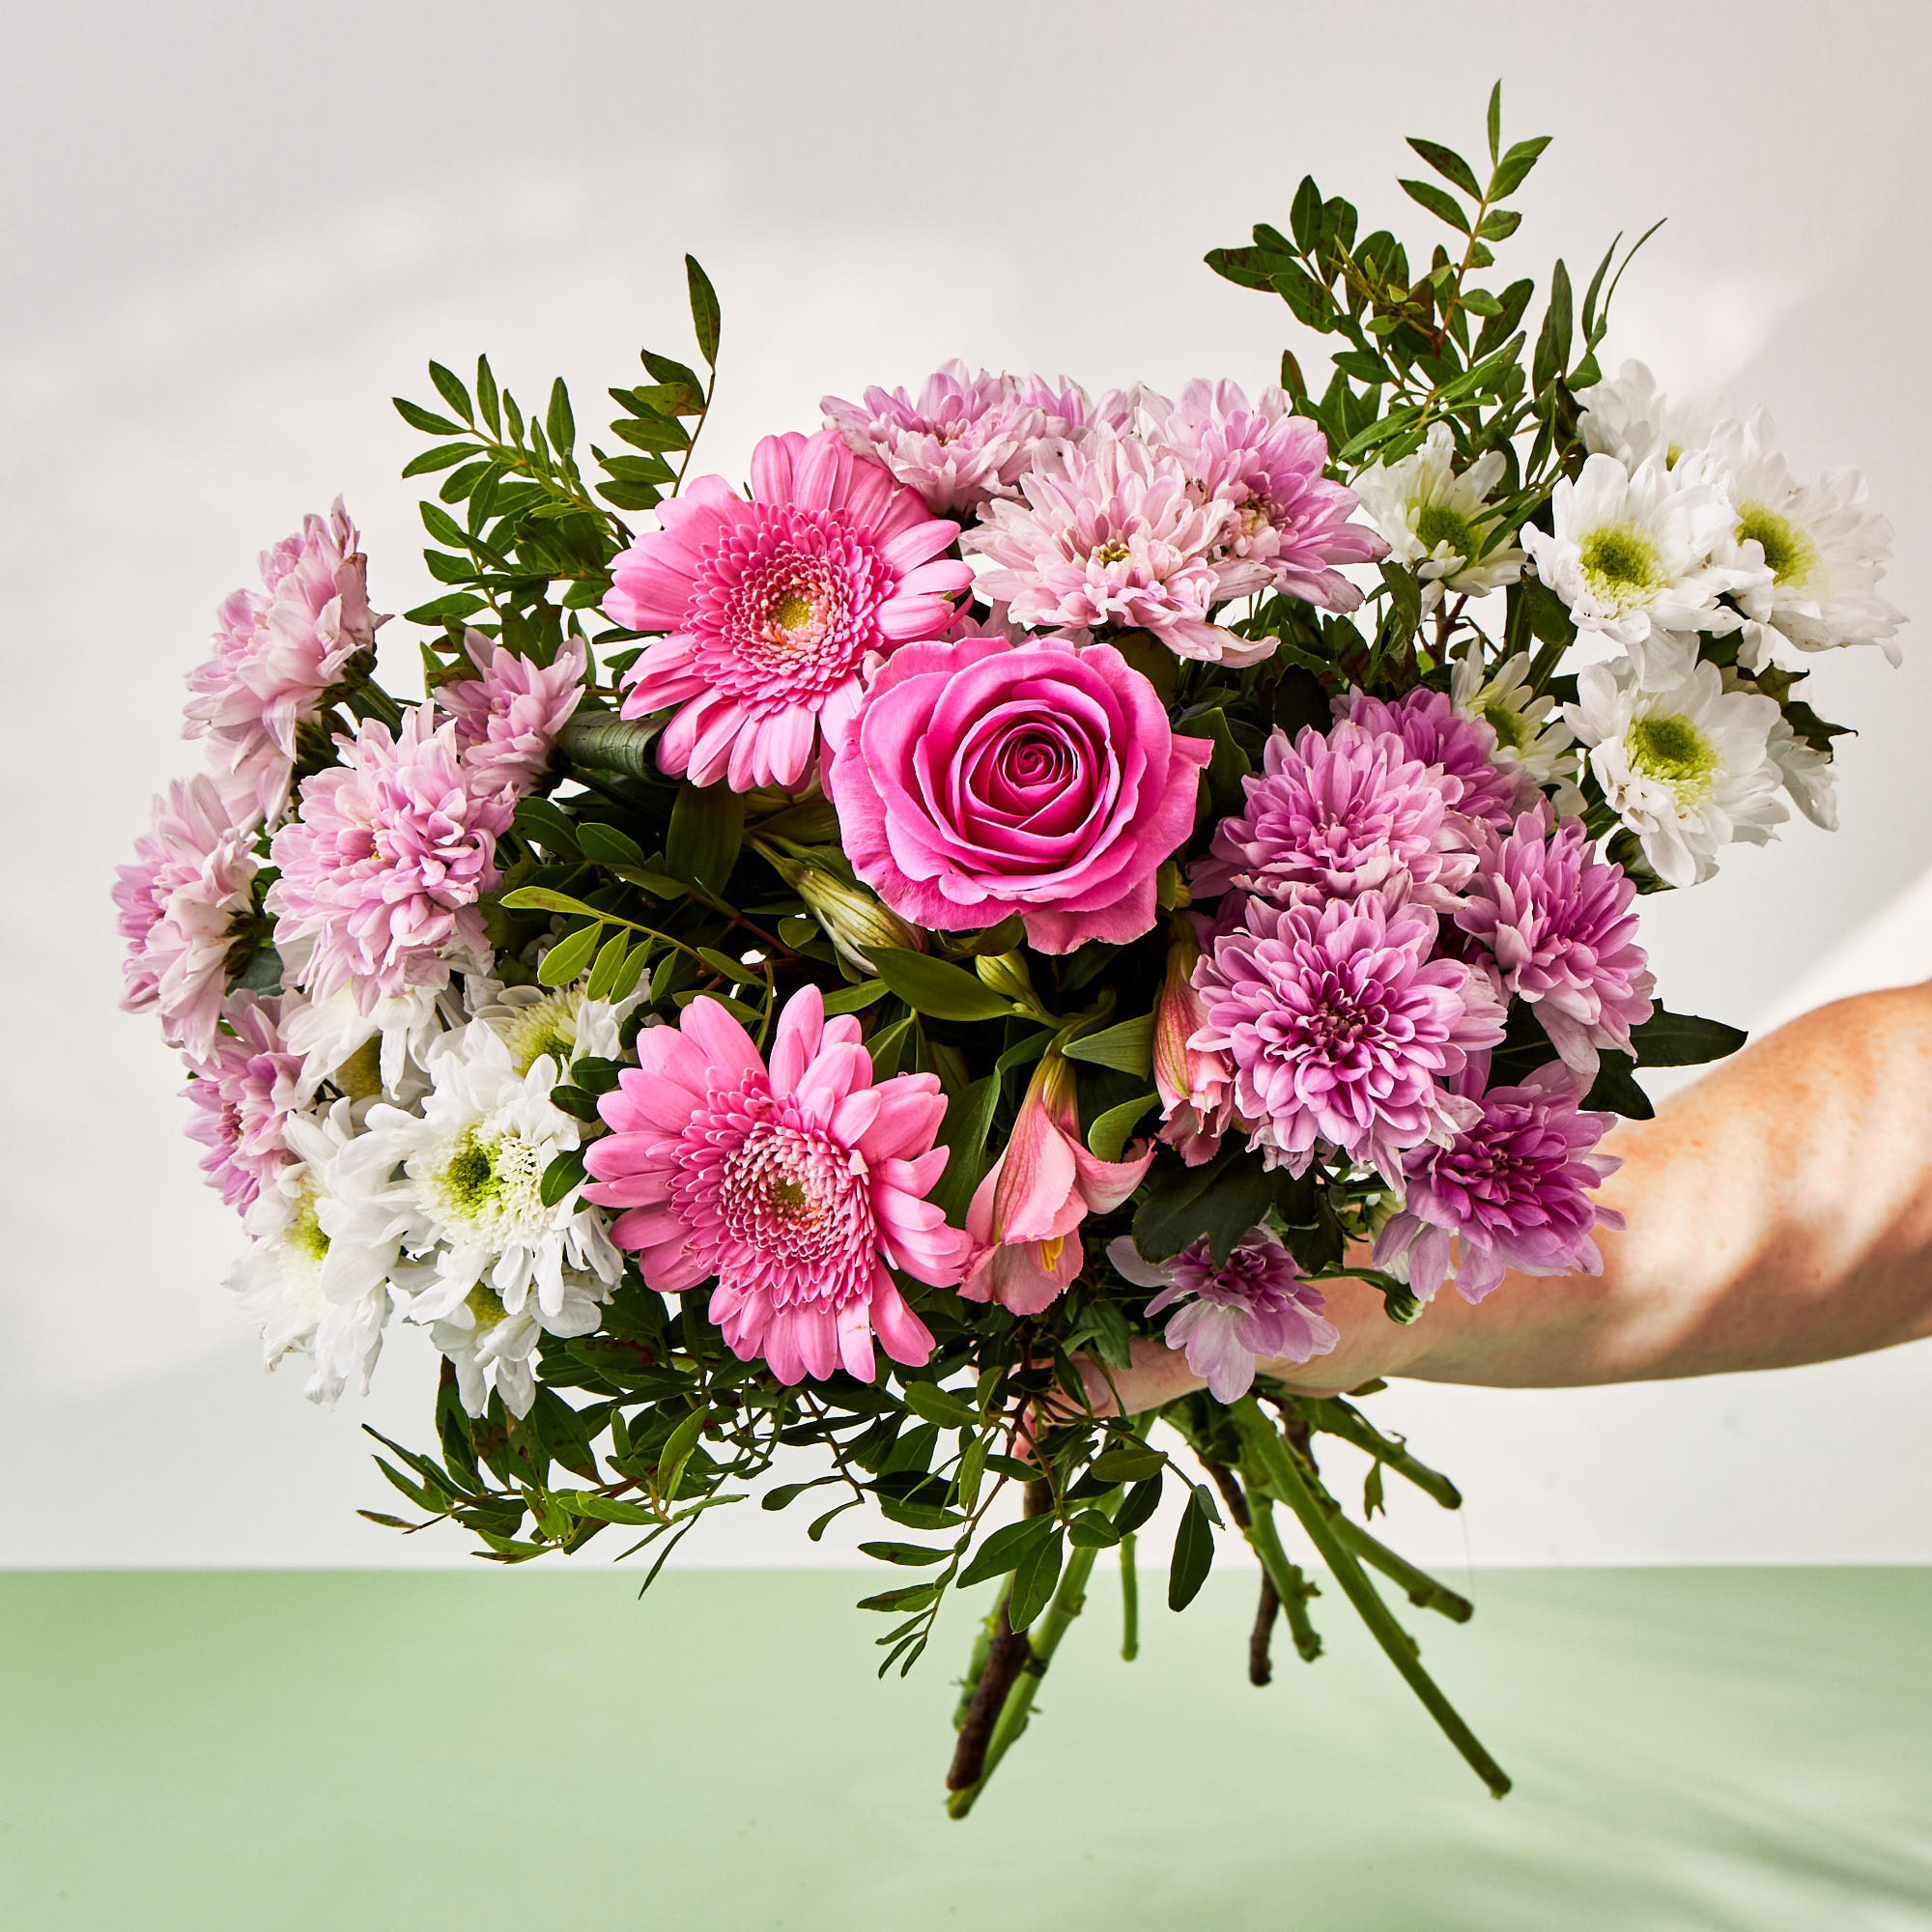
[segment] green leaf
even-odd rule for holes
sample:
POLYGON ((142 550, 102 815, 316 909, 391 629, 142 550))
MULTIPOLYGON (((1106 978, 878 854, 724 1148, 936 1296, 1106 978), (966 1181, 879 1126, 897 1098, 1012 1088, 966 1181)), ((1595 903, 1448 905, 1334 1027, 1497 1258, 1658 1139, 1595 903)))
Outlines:
POLYGON ((1305 175, 1296 188, 1290 213, 1291 230, 1296 245, 1305 252, 1313 252, 1319 239, 1322 206, 1322 197, 1313 177, 1305 175))
POLYGON ((980 1180, 980 1161, 1001 1094, 1002 1079, 996 1074, 983 1077, 949 1102, 936 1144, 949 1149, 948 1163, 928 1196, 953 1227, 962 1226, 970 1199, 980 1180))
POLYGON ((553 448, 561 456, 568 455, 574 447, 576 434, 573 414, 565 383, 560 377, 554 381, 546 416, 546 426, 553 448))
POLYGON ((537 982, 548 987, 563 986, 573 981, 583 972, 598 944, 602 931, 602 921, 571 931, 548 951, 537 966, 537 982))
POLYGON ((697 415, 703 412, 702 397, 703 384, 694 371, 679 361, 645 349, 640 354, 640 359, 657 383, 668 389, 681 388, 688 393, 689 405, 672 412, 679 414, 697 415))
POLYGON ((1163 1474, 1157 1473, 1131 1488, 1113 1519, 1115 1526, 1124 1535, 1137 1531, 1153 1515, 1159 1504, 1163 1486, 1163 1474))
POLYGON ((532 796, 525 799, 517 806, 513 823, 518 836, 542 847, 547 851, 564 858, 575 858, 579 852, 576 823, 550 800, 532 796))
POLYGON ((1501 83, 1499 79, 1493 85, 1487 111, 1487 131, 1490 156, 1492 166, 1497 162, 1500 139, 1501 99, 1501 83))
POLYGON ((1171 1610, 1181 1611, 1198 1594, 1211 1568, 1214 1555, 1214 1542, 1209 1515, 1204 1504, 1202 1490, 1197 1486, 1190 1496, 1176 1534, 1168 1579, 1168 1604, 1171 1610))
POLYGON ((762 985, 763 977, 759 968, 749 966, 722 951, 709 947, 700 946, 693 949, 714 971, 733 984, 762 985))
POLYGON ((1441 144, 1419 137, 1409 136, 1406 143, 1417 155, 1473 200, 1480 202, 1483 198, 1482 189, 1470 165, 1453 151, 1441 144))
POLYGON ((1132 1234, 1137 1251, 1148 1261, 1163 1261, 1206 1237, 1214 1262, 1222 1263, 1264 1217, 1273 1197, 1273 1181, 1259 1157, 1236 1148, 1209 1165, 1190 1169, 1178 1164, 1158 1166, 1150 1173, 1148 1197, 1136 1211, 1132 1234))
POLYGON ((1069 1042, 1063 1050, 1065 1057, 1126 1072, 1144 1074, 1150 1071, 1154 1018, 1151 1012, 1120 1023, 1105 1030, 1069 1042))
POLYGON ((977 977, 941 960, 905 950, 882 947, 863 949, 889 988, 917 1011, 937 1019, 966 1022, 1011 1017, 1014 1003, 985 986, 977 977))
POLYGON ((1157 1093, 1150 1092, 1105 1111, 1094 1120, 1087 1137, 1089 1149, 1100 1159, 1112 1162, 1121 1160, 1126 1143, 1134 1127, 1159 1097, 1157 1093))
POLYGON ((596 1095, 572 1084, 560 1083, 552 1088, 550 1097, 553 1106, 578 1120, 587 1123, 599 1121, 598 1103, 596 1095))
POLYGON ((694 328, 700 354, 707 366, 715 370, 721 328, 720 305, 714 289, 706 273, 695 258, 688 254, 685 258, 694 328))
POLYGON ((484 599, 469 592, 454 592, 411 610, 405 613, 406 621, 416 624, 439 625, 450 620, 459 620, 487 608, 484 599))
POLYGON ((586 857, 607 865, 616 866, 644 867, 646 856, 636 840, 618 829, 601 821, 585 819, 578 822, 575 829, 578 843, 586 857))
POLYGON ((948 1429, 975 1426, 978 1420, 977 1411, 958 1395, 939 1388, 936 1384, 925 1381, 913 1381, 904 1385, 903 1398, 907 1408, 923 1419, 948 1429))
POLYGON ((1520 213, 1505 209, 1492 209, 1485 216, 1475 231, 1478 237, 1486 241, 1502 241, 1513 235, 1520 226, 1522 218, 1520 213))
POLYGON ((481 453, 475 444, 470 442, 455 442, 437 445, 423 452, 407 464, 400 473, 404 479, 443 469, 481 453))
POLYGON ((464 425, 438 415, 401 397, 393 397, 392 402, 397 411, 411 426, 425 434, 445 437, 454 437, 464 435, 464 425))
POLYGON ((666 837, 666 864, 670 872, 714 896, 722 893, 736 863, 742 843, 745 804, 743 796, 722 781, 708 787, 679 786, 666 837))
POLYGON ((1682 1066, 1707 1064, 1738 1051, 1747 1041, 1747 1032, 1719 1021, 1671 1012, 1658 1005, 1650 1019, 1632 1029, 1631 1039, 1637 1066, 1682 1066))
POLYGON ((1514 192, 1527 176, 1552 137, 1539 136, 1513 144, 1497 163, 1491 186, 1491 201, 1501 201, 1514 192))
POLYGON ((419 514, 425 526, 437 541, 459 551, 469 548, 470 540, 468 535, 445 511, 436 504, 425 500, 418 503, 419 514))
POLYGON ((1096 1479, 1107 1484, 1139 1483, 1159 1475, 1165 1466, 1165 1460, 1159 1452, 1137 1440, 1115 1439, 1094 1461, 1090 1471, 1096 1479))
POLYGON ((1633 1076, 1631 1059, 1620 1053, 1613 1052, 1601 1055, 1598 1076, 1580 1105, 1587 1110, 1614 1112, 1627 1118, 1644 1120, 1654 1118, 1654 1106, 1633 1076))
POLYGON ((856 1607, 889 1613, 917 1610, 928 1607, 940 1591, 937 1583, 927 1583, 894 1589, 859 1600, 856 1607))
POLYGON ((428 372, 434 384, 445 402, 466 421, 472 419, 472 410, 469 392, 456 375, 441 364, 432 360, 428 363, 428 372))
POLYGON ((1465 234, 1469 233, 1469 217, 1448 192, 1431 183, 1402 178, 1398 184, 1407 195, 1425 209, 1460 232, 1465 234))
POLYGON ((1012 1570, 1031 1547, 1044 1542, 1052 1528, 1051 1518, 1034 1517, 996 1529, 981 1544, 956 1581, 961 1588, 968 1588, 1012 1570))
POLYGON ((644 1505, 611 1497, 596 1492, 552 1492, 551 1500, 573 1515, 623 1525, 648 1526, 657 1524, 661 1520, 657 1514, 644 1505))
POLYGON ((710 1418, 709 1406, 701 1405, 692 1410, 680 1421, 668 1439, 660 1455, 657 1468, 660 1492, 668 1495, 675 1495, 683 1472, 697 1443, 700 1433, 710 1418))
POLYGON ((636 991, 649 959, 654 942, 646 938, 632 947, 613 978, 605 997, 614 1004, 627 999, 636 991))
POLYGON ((554 1155, 542 1176, 539 1189, 540 1201, 544 1207, 554 1207, 564 1200, 574 1188, 582 1184, 587 1177, 582 1151, 579 1149, 561 1151, 554 1155))
POLYGON ((491 432, 500 434, 499 397, 497 382, 486 355, 479 355, 476 371, 476 396, 479 411, 491 432))
POLYGON ((629 935, 621 929, 613 932, 599 950, 590 971, 585 989, 585 997, 591 1000, 606 1001, 630 950, 629 935))
POLYGON ((1534 355, 1532 366, 1532 386, 1537 395, 1544 393, 1568 366, 1572 335, 1572 299, 1571 287, 1565 264, 1559 258, 1552 270, 1547 313, 1534 355))
POLYGON ((866 1542, 858 1546, 861 1552, 874 1559, 903 1567, 924 1567, 943 1562, 951 1552, 944 1548, 935 1548, 897 1542, 866 1542))
POLYGON ((1223 709, 1215 707, 1186 719, 1176 727, 1176 734, 1208 739, 1215 749, 1205 774, 1212 810, 1217 817, 1238 815, 1244 808, 1246 794, 1242 780, 1252 773, 1252 763, 1235 740, 1223 709))
MULTIPOLYGON (((679 424, 668 418, 654 415, 646 417, 626 417, 612 421, 611 432, 633 447, 654 452, 668 449, 681 449, 689 445, 689 436, 679 424)), ((665 480, 673 474, 666 468, 665 480)), ((611 473, 620 475, 625 472, 613 469, 611 473)))
POLYGON ((1068 1542, 1076 1548, 1094 1548, 1113 1547, 1121 1542, 1122 1534, 1106 1515, 1097 1509, 1090 1508, 1080 1512, 1069 1520, 1067 1531, 1068 1542))
POLYGON ((854 1012, 869 1006, 887 996, 891 989, 882 979, 874 979, 853 985, 839 988, 823 996, 823 1009, 827 1015, 854 1012))
POLYGON ((1048 1605, 1058 1582, 1064 1559, 1064 1537, 1056 1527, 1049 1534, 1025 1548, 1013 1568, 1013 1579, 1008 1605, 1009 1623, 1015 1633, 1028 1629, 1048 1605))

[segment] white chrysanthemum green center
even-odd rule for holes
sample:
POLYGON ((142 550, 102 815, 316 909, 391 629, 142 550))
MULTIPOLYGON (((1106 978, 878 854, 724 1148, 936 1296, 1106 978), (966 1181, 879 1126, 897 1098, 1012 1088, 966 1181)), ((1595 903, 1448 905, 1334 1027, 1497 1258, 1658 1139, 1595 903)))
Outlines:
POLYGON ((1415 527, 1417 540, 1432 557, 1441 549, 1466 560, 1475 556, 1481 549, 1482 535, 1473 522, 1448 506, 1437 502, 1425 502, 1419 506, 1415 527))
POLYGON ((1765 561, 1778 583, 1790 587, 1802 586, 1819 562, 1816 549, 1805 532, 1781 514, 1763 502, 1747 501, 1740 504, 1739 541, 1756 541, 1761 547, 1765 561))
POLYGON ((486 1285, 479 1283, 470 1289, 464 1301, 479 1331, 491 1329, 507 1320, 508 1313, 501 1299, 486 1285))
POLYGON ((1642 600, 1664 582, 1659 552, 1643 532, 1634 525, 1603 525, 1582 535, 1577 561, 1590 591, 1604 603, 1624 610, 1642 600))
POLYGON ((532 1141, 513 1130, 492 1130, 482 1122, 468 1126, 434 1156, 419 1181, 445 1222, 484 1245, 500 1249, 526 1232, 547 1227, 552 1214, 540 1199, 540 1182, 554 1151, 547 1142, 532 1141))
POLYGON ((497 1024, 517 1073, 522 1077, 540 1059, 549 1055, 560 1068, 568 1065, 576 1049, 579 1013, 583 997, 581 985, 553 990, 538 1002, 509 1009, 514 1016, 497 1024))
POLYGON ((1520 753, 1529 745, 1535 735, 1522 713, 1504 703, 1491 700, 1481 705, 1481 715, 1493 730, 1499 746, 1520 753))
POLYGON ((1633 717, 1625 736, 1625 752, 1633 770, 1671 788, 1682 805, 1708 796, 1722 769, 1722 759, 1718 750, 1690 718, 1678 713, 1633 717))

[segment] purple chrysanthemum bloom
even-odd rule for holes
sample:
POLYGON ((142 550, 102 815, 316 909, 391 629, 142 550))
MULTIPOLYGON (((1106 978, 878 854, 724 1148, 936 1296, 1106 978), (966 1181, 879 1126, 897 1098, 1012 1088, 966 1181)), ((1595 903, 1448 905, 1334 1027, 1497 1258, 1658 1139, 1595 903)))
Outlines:
POLYGON ((1600 1047, 1629 1052, 1631 1028, 1651 1018, 1654 980, 1636 940, 1635 889, 1619 866, 1595 855, 1581 819, 1565 817, 1550 834, 1552 813, 1547 803, 1518 817, 1505 838, 1487 825, 1479 829, 1479 867, 1454 921, 1493 954, 1503 992, 1529 1002, 1563 1063, 1586 1080, 1595 1078, 1600 1047))
POLYGON ((1189 1044, 1227 1055, 1235 1069, 1235 1109, 1268 1164, 1303 1173, 1322 1143, 1402 1185, 1404 1152, 1427 1140, 1447 1144, 1474 1115, 1474 1104, 1452 1091, 1469 1056, 1502 1037, 1504 1009, 1482 973, 1455 960, 1433 957, 1438 922, 1427 908, 1410 903, 1390 910, 1373 895, 1357 901, 1284 907, 1250 898, 1244 927, 1220 936, 1194 971, 1209 1018, 1189 1044))
POLYGON ((1406 1155, 1406 1207, 1383 1226, 1373 1249, 1373 1265, 1382 1269, 1406 1255, 1410 1288, 1426 1300, 1450 1272, 1452 1236, 1460 1248, 1454 1286, 1472 1304, 1495 1288, 1509 1269, 1527 1275, 1601 1272, 1603 1264, 1591 1234, 1597 1225, 1621 1231, 1623 1217, 1589 1198, 1589 1192, 1623 1163, 1591 1151, 1617 1117, 1578 1109, 1576 1077, 1552 1062, 1520 1085, 1497 1088, 1480 1095, 1476 1115, 1448 1147, 1418 1147, 1406 1155))
POLYGON ((1325 1297, 1301 1276, 1299 1266, 1272 1232, 1257 1226, 1222 1264, 1214 1264, 1205 1239, 1163 1264, 1143 1261, 1129 1236, 1119 1236, 1106 1250, 1116 1270, 1136 1286, 1162 1289, 1146 1306, 1149 1317, 1176 1308, 1163 1332, 1167 1348, 1184 1353, 1190 1369, 1206 1378, 1210 1393, 1220 1402, 1233 1403, 1251 1388, 1259 1361, 1289 1360, 1299 1364, 1334 1349, 1339 1331, 1320 1313, 1325 1297))
POLYGON ((1532 808, 1540 794, 1533 776, 1521 765, 1496 763, 1497 735, 1490 724, 1459 714, 1447 694, 1418 687, 1394 705, 1355 690, 1333 701, 1335 717, 1373 731, 1396 733, 1411 756, 1424 765, 1438 766, 1463 788, 1455 807, 1465 815, 1506 829, 1520 812, 1532 808))
POLYGON ((280 1001, 242 991, 227 1000, 220 1015, 232 1031, 216 1034, 206 1053, 189 1052, 185 1059, 193 1077, 183 1094, 195 1109, 185 1131, 208 1150, 199 1162, 210 1185, 219 1189, 226 1204, 240 1211, 247 1210, 265 1185, 295 1159, 284 1139, 284 1124, 298 1102, 302 1057, 288 1051, 279 1029, 280 1001))
POLYGON ((1460 789, 1435 767, 1413 757, 1399 735, 1343 722, 1325 736, 1307 726, 1293 743, 1277 728, 1264 749, 1263 774, 1242 779, 1247 797, 1243 812, 1217 825, 1208 858, 1195 867, 1189 883, 1197 897, 1237 889, 1280 904, 1355 900, 1371 894, 1451 911, 1475 865, 1469 822, 1455 808, 1460 789))

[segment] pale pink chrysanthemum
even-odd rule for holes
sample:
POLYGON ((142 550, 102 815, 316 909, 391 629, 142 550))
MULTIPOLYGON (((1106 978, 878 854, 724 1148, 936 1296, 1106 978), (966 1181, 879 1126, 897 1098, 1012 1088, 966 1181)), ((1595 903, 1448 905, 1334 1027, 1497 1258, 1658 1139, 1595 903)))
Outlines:
POLYGON ((1235 1073, 1235 1109, 1268 1164, 1303 1173, 1322 1145, 1400 1184, 1403 1153, 1424 1141, 1445 1141, 1472 1116, 1472 1104, 1452 1090, 1469 1056, 1502 1038, 1504 1009, 1482 974, 1462 963, 1433 956, 1438 927, 1435 914, 1416 903, 1390 909, 1374 894, 1357 900, 1275 907, 1259 898, 1247 901, 1245 925, 1221 936, 1194 971, 1209 1017, 1191 1044, 1227 1055, 1235 1073))
POLYGON ((1326 1297, 1303 1278, 1298 1264, 1269 1229, 1256 1227, 1222 1264, 1214 1262, 1205 1239, 1162 1264, 1143 1261, 1130 1236, 1121 1236, 1108 1244, 1108 1256, 1119 1274, 1137 1286, 1161 1289, 1145 1309, 1149 1318, 1174 1308, 1162 1336, 1168 1349, 1183 1352, 1190 1369, 1205 1378, 1210 1394, 1221 1403, 1235 1403, 1251 1388, 1260 1361, 1302 1362, 1333 1350, 1340 1334, 1321 1313, 1326 1297))
POLYGON ((604 611, 626 629, 671 633, 644 649, 628 673, 625 719, 677 705, 657 745, 660 769, 704 786, 724 778, 733 790, 798 787, 810 768, 821 739, 836 747, 859 706, 866 656, 943 635, 953 616, 952 597, 972 581, 968 566, 940 556, 957 535, 957 524, 930 517, 916 495, 828 430, 809 439, 796 433, 763 439, 753 455, 749 502, 718 476, 701 477, 657 511, 660 527, 641 535, 615 559, 604 611))
POLYGON ((1517 818, 1505 838, 1488 825, 1478 830, 1479 867, 1454 921, 1492 954, 1503 992, 1528 1002, 1564 1064, 1586 1080, 1595 1077, 1600 1048, 1631 1052, 1631 1028, 1651 1018, 1654 978, 1636 942, 1635 888, 1620 866, 1597 857, 1581 819, 1567 816, 1554 824, 1545 803, 1517 818))
POLYGON ((1277 387, 1266 388, 1253 407, 1236 383, 1194 381, 1185 385, 1177 405, 1150 395, 1142 403, 1144 432, 1158 448, 1179 458, 1202 494, 1230 507, 1214 554, 1222 598, 1235 599, 1262 590, 1279 591, 1337 612, 1358 609, 1364 595, 1335 566, 1377 560, 1387 554, 1388 544, 1369 526, 1350 521, 1359 504, 1355 493, 1324 476, 1329 447, 1318 424, 1293 413, 1288 397, 1277 387))
POLYGON ((981 594, 1009 606, 1013 618, 1025 625, 1066 629, 1119 626, 1150 630, 1179 656, 1241 666, 1259 661, 1274 648, 1274 639, 1244 640, 1211 623, 1211 611, 1224 597, 1212 556, 1232 510, 1222 499, 1201 500, 1182 463, 1135 437, 1095 429, 1080 443, 1064 442, 1042 449, 1037 468, 1018 480, 1024 502, 992 501, 961 544, 996 565, 978 581, 981 594))
POLYGON ((155 800, 151 831, 136 840, 136 862, 120 867, 113 894, 121 934, 128 941, 122 1007, 130 1012, 156 1009, 166 1039, 203 1056, 211 1050, 218 1025, 235 918, 248 910, 258 866, 253 850, 255 817, 251 810, 238 820, 213 779, 200 775, 174 783, 155 800))
POLYGON ((221 1015, 230 1030, 216 1033, 208 1051, 185 1055, 192 1080, 183 1094, 194 1109, 185 1132, 208 1149, 199 1165, 229 1207, 244 1212, 278 1173, 295 1159, 284 1139, 284 1124, 300 1098, 301 1056, 287 1051, 279 1028, 279 1001, 242 991, 227 1001, 221 1015))
POLYGON ((213 655, 190 674, 184 736, 206 738, 213 768, 252 790, 261 816, 272 821, 285 806, 296 753, 297 726, 319 711, 324 695, 341 680, 355 654, 372 649, 379 619, 371 613, 358 534, 338 497, 327 518, 309 514, 299 531, 261 554, 264 590, 238 589, 221 605, 213 655))
POLYGON ((1596 1226, 1621 1230, 1623 1217, 1590 1198, 1590 1192, 1623 1163, 1591 1151, 1617 1119, 1613 1114, 1578 1111, 1577 1079, 1553 1062, 1521 1083, 1475 1094, 1479 1080, 1464 1080, 1478 1110, 1447 1146, 1418 1146, 1405 1157, 1406 1208, 1383 1225, 1371 1254, 1378 1269, 1406 1255, 1409 1287, 1426 1300, 1450 1271, 1452 1244, 1459 1250, 1454 1285, 1473 1304, 1496 1287, 1510 1269, 1525 1275, 1602 1272, 1602 1259, 1591 1236, 1596 1226))
POLYGON ((1236 889, 1280 903, 1408 897, 1440 910, 1451 910, 1475 866, 1471 824, 1455 808, 1461 785, 1412 755, 1400 736, 1344 721, 1324 736, 1311 725, 1293 742, 1277 727, 1264 749, 1263 773, 1244 778, 1245 803, 1241 814, 1223 819, 1213 834, 1208 856, 1194 867, 1189 883, 1197 896, 1236 889))
POLYGON ((518 800, 547 766, 554 740, 582 698, 587 654, 582 639, 564 638, 551 665, 541 666, 470 630, 466 635, 466 650, 481 676, 440 685, 434 695, 436 705, 454 720, 463 762, 476 790, 497 790, 518 800))
POLYGON ((1395 733, 1417 762, 1438 767, 1461 785, 1455 808, 1464 815, 1506 830, 1520 812, 1531 809, 1542 795, 1533 774, 1521 763, 1498 763, 1496 730, 1487 722, 1459 712, 1448 695, 1419 686, 1394 704, 1354 690, 1333 701, 1334 716, 1371 731, 1395 733))
POLYGON ((1069 386, 1060 394, 1037 377, 1024 383, 1007 374, 971 373, 955 358, 928 377, 915 401, 904 388, 867 387, 862 405, 828 395, 821 404, 828 429, 837 431, 855 453, 883 464, 898 481, 916 492, 935 515, 974 511, 993 497, 1013 497, 1015 481, 1032 465, 1034 446, 1043 439, 1063 438, 1085 429, 1090 409, 1083 393, 1069 386))
POLYGON ((928 1360, 933 1339, 894 1285, 894 1268, 936 1286, 959 1281, 964 1238, 926 1199, 948 1157, 932 1145, 948 1104, 933 1074, 901 1074, 876 1084, 856 1017, 825 1018, 820 989, 808 983, 789 999, 779 1018, 768 1068, 747 1032, 712 999, 694 999, 676 1024, 645 1029, 636 1041, 639 1064, 598 1105, 611 1133, 588 1148, 586 1200, 621 1211, 611 1232, 620 1247, 637 1251, 645 1283, 668 1294, 716 1279, 708 1312, 741 1360, 760 1355, 782 1383, 831 1376, 838 1367, 865 1380, 874 1375, 873 1336, 893 1360, 915 1366, 928 1360))
POLYGON ((476 902, 496 885, 495 841, 511 821, 512 804, 499 793, 477 791, 463 768, 454 722, 436 727, 431 705, 409 710, 396 736, 378 721, 363 721, 354 739, 338 739, 344 762, 304 780, 297 818, 275 833, 270 854, 281 874, 264 902, 276 917, 275 943, 286 958, 306 952, 298 981, 316 1003, 349 985, 365 1013, 384 995, 447 984, 452 963, 481 971, 491 955, 476 902))

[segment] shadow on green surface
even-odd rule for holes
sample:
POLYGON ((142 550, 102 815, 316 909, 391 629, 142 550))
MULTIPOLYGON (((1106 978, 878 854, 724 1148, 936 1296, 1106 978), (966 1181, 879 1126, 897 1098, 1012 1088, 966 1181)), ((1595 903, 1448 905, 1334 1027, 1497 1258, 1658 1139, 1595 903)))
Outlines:
POLYGON ((481 1924, 869 1931, 973 1922, 1002 1928, 1419 1928, 1497 1932, 1603 1927, 1881 1932, 1932 1926, 1932 1682, 1922 1659, 1932 1571, 1487 1572, 1474 1580, 1480 1615, 1468 1630, 1421 1629, 1432 1667, 1518 1781, 1506 1803, 1490 1801, 1329 1596, 1316 1605, 1332 1653, 1309 1668, 1280 1642, 1274 1686, 1255 1691, 1243 1675, 1250 1579, 1221 1575, 1183 1620, 1145 1610, 1141 1661, 1119 1662, 1116 1592, 1099 1587, 1044 1687, 1041 1714, 966 1825, 940 1810, 951 1702, 969 1620, 956 1613, 910 1681, 875 1684, 857 1573, 671 1573, 642 1605, 623 1577, 587 1574, 114 1573, 0 1575, 0 1923, 12 1927, 400 1931, 481 1924))

